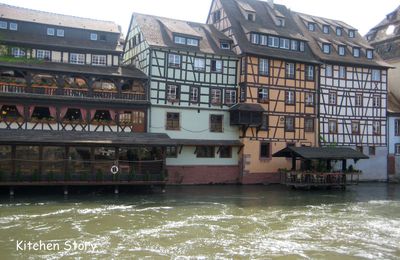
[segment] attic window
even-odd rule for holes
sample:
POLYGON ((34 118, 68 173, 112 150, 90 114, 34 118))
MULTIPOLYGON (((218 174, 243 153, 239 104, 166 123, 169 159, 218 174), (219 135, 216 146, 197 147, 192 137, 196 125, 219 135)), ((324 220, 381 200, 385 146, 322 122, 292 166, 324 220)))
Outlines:
POLYGON ((327 54, 330 54, 331 52, 331 44, 324 43, 323 46, 323 52, 327 54))
POLYGON ((221 12, 222 11, 218 10, 216 11, 215 11, 213 15, 213 19, 214 23, 218 22, 221 18, 221 12))
POLYGON ((97 39, 97 33, 90 33, 90 40, 96 41, 97 39))
POLYGON ((349 30, 348 35, 350 38, 355 38, 355 30, 349 30))
POLYGON ((18 24, 16 23, 10 22, 9 25, 9 29, 15 31, 19 30, 18 29, 18 24))
POLYGON ((342 36, 342 28, 341 27, 337 27, 336 30, 336 35, 338 36, 342 36))
POLYGON ((327 25, 323 25, 323 33, 325 34, 329 34, 330 30, 330 27, 327 25))
POLYGON ((360 57, 360 48, 356 47, 353 47, 353 56, 356 57, 360 57))
POLYGON ((0 29, 7 29, 7 27, 8 25, 6 21, 0 21, 0 29))
POLYGON ((56 35, 55 34, 55 29, 53 28, 47 28, 47 35, 52 36, 56 35))
POLYGON ((344 56, 345 54, 345 46, 343 45, 339 45, 338 48, 338 52, 340 56, 344 56))
POLYGON ((174 38, 174 42, 178 44, 186 44, 186 39, 184 37, 176 36, 174 38))
POLYGON ((277 21, 277 26, 282 27, 286 26, 285 25, 285 19, 281 18, 278 18, 277 21))
POLYGON ((220 48, 223 49, 230 49, 230 44, 227 42, 220 42, 220 48))
POLYGON ((199 45, 199 41, 197 39, 189 38, 187 40, 187 45, 192 46, 197 46, 199 45))
POLYGON ((367 60, 368 59, 373 59, 373 50, 369 49, 366 51, 367 60))
POLYGON ((248 13, 247 16, 247 20, 251 21, 255 21, 255 15, 250 13, 248 13))
POLYGON ((176 44, 180 44, 192 46, 199 46, 199 40, 197 39, 191 38, 187 38, 180 36, 174 36, 174 41, 176 44))
POLYGON ((309 22, 308 25, 308 30, 311 31, 315 31, 315 23, 309 22))

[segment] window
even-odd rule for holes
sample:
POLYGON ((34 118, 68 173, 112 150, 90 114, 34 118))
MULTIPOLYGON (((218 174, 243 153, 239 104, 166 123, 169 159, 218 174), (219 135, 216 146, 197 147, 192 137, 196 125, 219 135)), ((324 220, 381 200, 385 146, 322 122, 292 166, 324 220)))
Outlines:
POLYGON ((338 48, 338 53, 340 56, 344 56, 345 54, 345 46, 341 45, 339 45, 338 48))
POLYGON ((199 41, 198 39, 188 38, 187 41, 187 45, 192 46, 199 46, 199 41))
POLYGON ((323 33, 325 34, 329 34, 330 32, 330 27, 327 25, 323 25, 323 33))
POLYGON ((197 87, 191 87, 190 90, 190 96, 189 98, 191 103, 198 103, 199 101, 199 88, 197 87))
POLYGON ((337 27, 336 30, 336 35, 338 36, 342 36, 342 28, 341 27, 337 27))
POLYGON ((279 46, 279 38, 277 37, 272 36, 268 36, 268 46, 270 47, 274 47, 278 48, 279 46))
POLYGON ((297 51, 299 47, 298 44, 299 46, 299 42, 296 40, 291 40, 291 50, 297 51))
POLYGON ((264 46, 268 45, 268 37, 265 35, 260 35, 260 45, 264 45, 264 46))
POLYGON ((18 24, 13 22, 10 22, 9 25, 9 29, 15 31, 19 30, 18 29, 18 24))
POLYGON ((236 90, 232 89, 226 89, 225 92, 225 104, 227 105, 231 105, 236 103, 236 90))
POLYGON ((381 75, 380 70, 374 69, 372 71, 372 81, 380 81, 381 79, 381 75))
POLYGON ((179 87, 176 85, 167 85, 167 96, 166 96, 168 101, 174 101, 172 102, 179 100, 179 87))
POLYGON ((380 121, 373 121, 373 133, 374 135, 378 135, 381 134, 381 128, 380 121))
POLYGON ((167 112, 166 130, 180 130, 180 114, 178 113, 173 113, 167 112))
POLYGON ((286 78, 293 79, 295 78, 295 63, 286 63, 286 78))
MULTIPOLYGON (((100 35, 100 41, 106 41, 107 38, 106 35, 102 35, 104 34, 100 35)), ((140 43, 141 41, 141 34, 138 34, 137 37, 137 42, 140 43)))
POLYGON ((335 120, 329 120, 328 123, 328 132, 332 134, 335 133, 337 133, 337 121, 335 120))
POLYGON ((304 126, 305 132, 314 132, 314 119, 309 117, 306 117, 304 122, 304 126))
POLYGON ((271 157, 271 147, 270 143, 266 142, 261 142, 260 145, 260 159, 266 159, 271 157))
POLYGON ((301 41, 299 46, 299 50, 302 52, 306 51, 305 50, 305 43, 301 41))
POLYGON ((181 56, 179 55, 170 53, 168 56, 168 66, 171 67, 179 68, 181 64, 181 56))
POLYGON ((269 92, 267 88, 259 88, 258 91, 258 102, 261 103, 265 103, 269 101, 269 92))
POLYGON ((308 30, 311 31, 315 31, 315 23, 309 22, 308 25, 308 30))
POLYGON ((268 130, 269 128, 269 116, 267 112, 264 112, 262 115, 262 119, 260 129, 263 130, 268 130))
POLYGON ((288 116, 286 116, 285 119, 285 131, 290 132, 294 132, 295 128, 294 117, 288 116))
POLYGON ((177 147, 175 146, 167 146, 166 149, 166 157, 169 158, 177 158, 177 147))
POLYGON ((16 47, 12 47, 11 50, 11 55, 14 57, 25 57, 25 51, 23 49, 16 47))
POLYGON ((352 121, 354 122, 351 122, 352 135, 353 134, 359 134, 360 132, 360 124, 357 120, 357 122, 352 121))
POLYGON ((4 21, 0 21, 0 29, 7 29, 8 23, 4 21))
POLYGON ((314 81, 314 66, 312 65, 307 65, 306 68, 306 80, 310 81, 314 81))
POLYGON ((356 57, 360 57, 360 48, 354 47, 353 48, 353 56, 356 57))
POLYGON ((372 156, 376 155, 376 147, 374 146, 369 146, 369 155, 373 155, 372 156))
POLYGON ((400 144, 395 144, 395 154, 398 155, 400 154, 400 144))
POLYGON ((247 20, 252 21, 256 20, 255 19, 254 15, 252 14, 247 14, 247 20))
POLYGON ((395 119, 395 133, 394 131, 395 136, 400 136, 400 119, 395 119))
POLYGON ((219 157, 222 158, 231 158, 232 156, 232 147, 230 146, 223 146, 219 147, 219 157))
POLYGON ((349 38, 355 38, 355 30, 349 30, 348 34, 349 38))
POLYGON ((223 132, 223 115, 210 115, 210 132, 223 132))
POLYGON ((378 95, 374 95, 373 97, 373 101, 372 103, 373 107, 380 107, 381 105, 381 97, 378 95))
POLYGON ((96 41, 98 37, 97 33, 90 33, 90 40, 96 41))
POLYGON ((295 92, 293 91, 285 91, 285 103, 288 105, 294 105, 295 103, 295 92))
POLYGON ((284 38, 280 38, 280 48, 285 49, 289 49, 289 45, 290 43, 289 39, 284 38))
POLYGON ((325 76, 328 77, 332 77, 333 73, 333 70, 332 65, 325 65, 325 76))
POLYGON ((251 43, 255 44, 259 44, 259 34, 253 33, 251 35, 251 43))
POLYGON ((221 18, 221 12, 222 11, 218 10, 214 12, 213 15, 213 19, 214 23, 218 22, 221 18))
POLYGON ((196 149, 196 157, 199 158, 214 158, 215 156, 215 150, 214 146, 197 146, 196 149))
POLYGON ((370 50, 370 49, 366 51, 367 60, 368 59, 373 59, 373 50, 370 50))
POLYGON ((195 58, 194 61, 194 70, 203 71, 205 70, 205 59, 201 58, 195 58))
POLYGON ((285 19, 279 18, 277 20, 277 26, 280 27, 284 27, 285 25, 285 19))
POLYGON ((210 96, 211 100, 210 100, 212 105, 220 105, 222 100, 221 95, 222 94, 220 89, 211 89, 211 94, 210 96))
POLYGON ((57 29, 57 36, 60 37, 64 37, 64 29, 57 29))
POLYGON ((329 95, 329 99, 328 101, 330 105, 336 105, 336 92, 330 92, 329 95))
POLYGON ((223 70, 223 64, 221 60, 211 60, 211 72, 221 73, 223 70))
POLYGON ((346 67, 342 66, 339 66, 339 78, 344 79, 346 78, 346 67))
POLYGON ((306 93, 305 96, 305 105, 308 106, 314 106, 314 93, 306 93))
POLYGON ((363 104, 363 98, 362 94, 356 94, 355 97, 355 106, 361 107, 363 104))
POLYGON ((53 28, 47 28, 47 35, 52 36, 56 35, 55 34, 55 29, 53 28))
POLYGON ((51 52, 48 50, 37 50, 36 53, 36 58, 38 59, 47 60, 51 60, 51 52))
POLYGON ((268 76, 269 74, 269 60, 267 59, 260 58, 259 61, 259 73, 260 75, 264 75, 268 76))
POLYGON ((331 52, 331 44, 324 43, 323 46, 323 52, 327 54, 330 54, 331 52))
MULTIPOLYGON (((125 111, 121 113, 117 116, 119 117, 119 122, 122 123, 132 123, 132 112, 130 111, 125 111)), ((77 112, 80 113, 80 110, 77 109, 77 112)))
POLYGON ((223 49, 230 49, 230 43, 226 42, 220 42, 220 48, 223 49))
POLYGON ((75 64, 85 64, 85 55, 83 54, 74 53, 70 53, 70 63, 75 64))
POLYGON ((92 65, 95 65, 106 66, 107 63, 106 59, 106 55, 92 55, 92 65))
POLYGON ((241 102, 245 102, 247 94, 246 91, 246 85, 242 84, 240 86, 240 100, 241 102))

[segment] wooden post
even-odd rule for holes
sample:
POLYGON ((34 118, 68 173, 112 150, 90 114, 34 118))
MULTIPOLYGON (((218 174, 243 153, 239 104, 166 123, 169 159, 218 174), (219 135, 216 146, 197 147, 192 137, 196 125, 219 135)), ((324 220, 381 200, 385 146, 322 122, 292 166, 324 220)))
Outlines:
POLYGON ((292 160, 292 169, 290 170, 295 171, 296 171, 296 159, 293 155, 292 160))
POLYGON ((342 169, 343 173, 346 172, 347 168, 347 161, 348 160, 344 159, 342 161, 342 169))

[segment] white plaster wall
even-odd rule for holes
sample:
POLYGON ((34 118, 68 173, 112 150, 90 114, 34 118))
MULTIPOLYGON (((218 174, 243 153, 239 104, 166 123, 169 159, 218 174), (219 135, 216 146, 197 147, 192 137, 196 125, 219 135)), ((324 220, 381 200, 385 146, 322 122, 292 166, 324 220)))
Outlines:
MULTIPOLYGON (((367 159, 359 160, 355 165, 353 160, 348 160, 348 165, 353 164, 356 169, 363 170, 359 180, 366 181, 377 181, 375 180, 383 181, 387 181, 387 147, 376 147, 376 155, 369 155, 369 151, 368 146, 363 146, 363 153, 371 158, 367 159)), ((354 149, 356 147, 351 147, 354 149)))
POLYGON ((232 158, 219 158, 219 154, 217 154, 217 147, 215 150, 215 158, 197 158, 195 152, 195 146, 184 146, 180 154, 179 153, 179 147, 178 150, 178 154, 177 158, 167 158, 166 163, 168 166, 172 166, 195 165, 216 165, 220 166, 222 165, 226 166, 230 165, 235 166, 233 165, 238 165, 238 148, 233 146, 232 151, 232 158))

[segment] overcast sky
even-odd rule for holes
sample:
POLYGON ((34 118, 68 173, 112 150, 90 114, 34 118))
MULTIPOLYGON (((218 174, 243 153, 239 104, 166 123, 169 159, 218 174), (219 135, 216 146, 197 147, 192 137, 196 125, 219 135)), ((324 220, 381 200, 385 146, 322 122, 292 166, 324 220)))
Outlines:
MULTIPOLYGON (((128 28, 132 11, 136 12, 198 22, 205 22, 207 17, 212 0, 113 0, 109 1, 91 0, 0 0, 0 2, 12 5, 45 11, 90 18, 113 21, 122 26, 122 31, 125 35, 128 28)), ((273 2, 285 5, 292 10, 305 13, 343 21, 358 29, 363 36, 369 31, 368 30, 377 24, 389 13, 400 5, 399 0, 382 0, 378 1, 362 0, 276 0, 273 2)))

